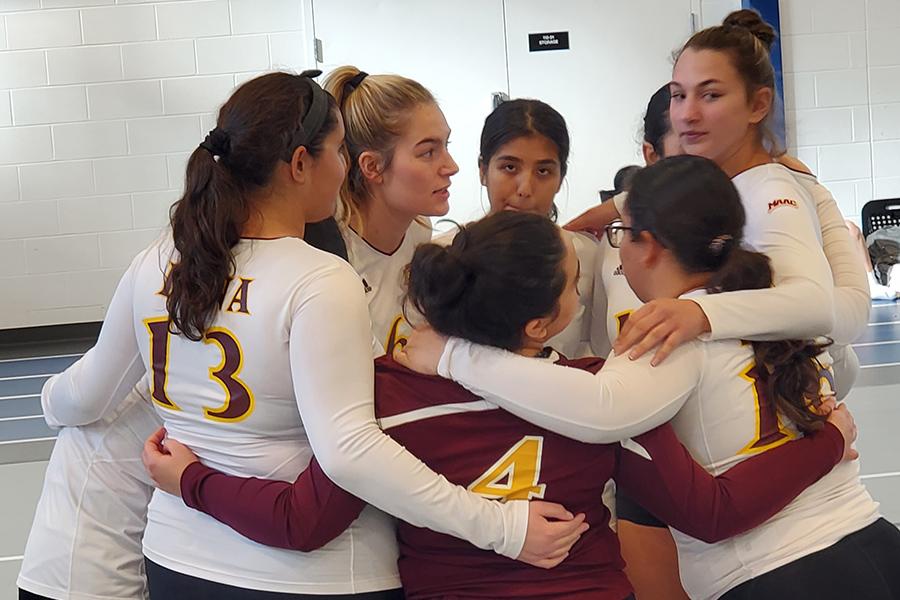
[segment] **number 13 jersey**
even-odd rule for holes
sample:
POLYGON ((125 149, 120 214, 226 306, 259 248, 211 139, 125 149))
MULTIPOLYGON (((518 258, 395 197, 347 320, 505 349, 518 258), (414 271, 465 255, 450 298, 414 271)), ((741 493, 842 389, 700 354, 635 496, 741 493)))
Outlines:
MULTIPOLYGON (((296 238, 243 239, 234 247, 235 271, 209 329, 201 342, 168 333, 164 275, 172 252, 170 239, 148 249, 132 263, 134 333, 147 374, 152 400, 170 436, 191 448, 203 463, 226 473, 293 481, 313 456, 299 411, 294 381, 305 376, 292 356, 295 347, 314 348, 322 343, 321 336, 341 329, 303 318, 305 305, 328 284, 322 282, 351 268, 343 261, 313 248, 296 238)), ((368 507, 350 529, 319 552, 302 553, 255 544, 211 517, 186 507, 180 498, 157 490, 150 503, 143 549, 148 559, 178 572, 239 587, 291 593, 336 594, 398 587, 392 518, 368 507)), ((340 356, 321 356, 321 361, 338 361, 340 356)))

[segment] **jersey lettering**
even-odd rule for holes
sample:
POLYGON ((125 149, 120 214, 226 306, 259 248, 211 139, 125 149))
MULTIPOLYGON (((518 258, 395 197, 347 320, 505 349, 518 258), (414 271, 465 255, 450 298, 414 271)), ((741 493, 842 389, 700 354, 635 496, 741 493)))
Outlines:
MULTIPOLYGON (((209 368, 209 377, 221 385, 225 392, 225 400, 222 406, 215 408, 203 407, 204 416, 211 420, 230 423, 244 420, 252 413, 255 403, 253 394, 249 387, 238 378, 243 366, 243 350, 233 333, 224 328, 211 328, 204 336, 204 343, 217 345, 223 358, 217 366, 209 368)), ((169 347, 171 336, 168 317, 146 319, 144 323, 150 335, 150 347, 151 397, 158 405, 170 410, 182 410, 179 406, 169 398, 166 388, 169 362, 169 347)))
POLYGON ((775 210, 780 207, 787 207, 798 208, 798 202, 795 200, 787 198, 780 198, 769 202, 768 205, 768 212, 771 213, 775 210))
POLYGON ((204 335, 204 343, 214 343, 219 347, 222 354, 222 360, 220 364, 209 369, 210 378, 214 380, 222 386, 226 394, 225 401, 222 407, 215 409, 204 407, 204 415, 211 420, 222 422, 235 422, 242 421, 250 415, 254 407, 254 398, 252 392, 238 377, 243 365, 243 353, 240 345, 235 336, 225 328, 212 328, 204 335))
POLYGON ((634 311, 630 310, 626 310, 615 314, 616 326, 616 333, 619 334, 627 321, 629 317, 634 311))
POLYGON ((166 388, 168 369, 169 347, 170 336, 168 316, 160 318, 150 318, 143 321, 150 335, 149 351, 151 359, 151 397, 158 405, 171 410, 182 410, 167 397, 166 388))
POLYGON ((738 454, 753 454, 777 447, 797 437, 795 433, 783 425, 774 402, 770 398, 765 385, 759 378, 759 373, 755 361, 751 362, 740 374, 740 377, 752 383, 752 388, 755 404, 755 418, 756 424, 754 439, 742 449, 738 454))
POLYGON ((386 342, 385 347, 385 351, 387 355, 391 356, 395 346, 399 345, 401 348, 406 345, 408 338, 407 336, 400 333, 400 327, 406 323, 406 322, 402 314, 396 316, 392 322, 386 342))
POLYGON ((542 454, 543 436, 525 436, 492 465, 467 488, 470 491, 490 499, 509 500, 527 500, 544 497, 546 485, 539 483, 542 454))
POLYGON ((253 279, 239 278, 240 283, 227 306, 225 309, 226 312, 234 312, 246 314, 250 314, 248 307, 248 299, 249 287, 253 279))

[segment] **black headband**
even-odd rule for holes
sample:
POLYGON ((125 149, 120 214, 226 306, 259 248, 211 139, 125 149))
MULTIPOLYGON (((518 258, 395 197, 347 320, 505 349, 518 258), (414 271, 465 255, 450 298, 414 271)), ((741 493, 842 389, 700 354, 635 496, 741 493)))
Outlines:
POLYGON ((328 112, 328 95, 313 78, 322 74, 321 70, 305 70, 299 76, 309 85, 312 95, 310 105, 297 130, 294 134, 288 152, 289 152, 288 161, 297 147, 307 145, 318 133, 325 122, 328 112))

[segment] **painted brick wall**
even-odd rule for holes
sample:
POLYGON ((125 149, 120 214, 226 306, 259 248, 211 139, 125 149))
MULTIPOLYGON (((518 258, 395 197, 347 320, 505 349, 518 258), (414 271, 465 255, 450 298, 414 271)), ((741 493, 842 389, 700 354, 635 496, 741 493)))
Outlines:
MULTIPOLYGON (((127 0, 0 0, 0 287, 0 328, 99 320, 124 266, 164 225, 167 207, 179 196, 185 159, 212 124, 215 108, 239 82, 273 66, 300 70, 312 65, 309 0, 185 0, 152 2, 127 0)), ((846 216, 857 219, 863 203, 873 198, 900 197, 900 0, 781 0, 789 150, 810 165, 834 192, 846 216)), ((692 0, 703 26, 713 25, 741 3, 737 0, 692 0)))
POLYGON ((786 100, 789 144, 794 152, 817 172, 820 178, 833 192, 845 215, 858 221, 862 206, 872 198, 900 197, 900 2, 896 0, 781 0, 786 100))
POLYGON ((0 289, 0 328, 101 320, 115 285, 132 256, 158 235, 166 220, 168 206, 180 195, 186 158, 214 124, 214 112, 234 87, 259 72, 277 68, 299 71, 312 65, 308 3, 300 0, 224 0, 151 2, 119 0, 0 0, 0 289))
MULTIPOLYGON (((900 197, 900 0, 780 0, 787 132, 789 151, 808 164, 834 194, 845 216, 858 222, 863 204, 874 198, 900 197)), ((729 12, 740 7, 740 0, 702 0, 703 26, 716 25, 729 12)))

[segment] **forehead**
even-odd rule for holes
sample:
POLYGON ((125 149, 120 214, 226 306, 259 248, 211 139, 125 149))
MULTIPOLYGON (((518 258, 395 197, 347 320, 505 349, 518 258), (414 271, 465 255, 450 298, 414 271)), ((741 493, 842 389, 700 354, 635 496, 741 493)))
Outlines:
POLYGON ((739 81, 740 77, 732 63, 728 52, 715 50, 690 48, 683 51, 675 65, 673 72, 673 84, 689 87, 695 86, 709 80, 718 80, 724 83, 739 81))
POLYGON ((432 103, 424 103, 415 107, 410 111, 408 120, 400 138, 405 141, 410 141, 414 144, 426 138, 432 138, 445 139, 449 136, 450 130, 443 113, 437 105, 432 103))
POLYGON ((330 137, 338 137, 343 138, 345 135, 345 129, 342 115, 339 110, 335 110, 334 113, 336 120, 336 125, 330 133, 330 137))
POLYGON ((508 141, 497 150, 492 158, 509 157, 516 158, 523 161, 548 161, 559 162, 558 156, 559 150, 554 142, 545 136, 537 134, 520 136, 508 141))

